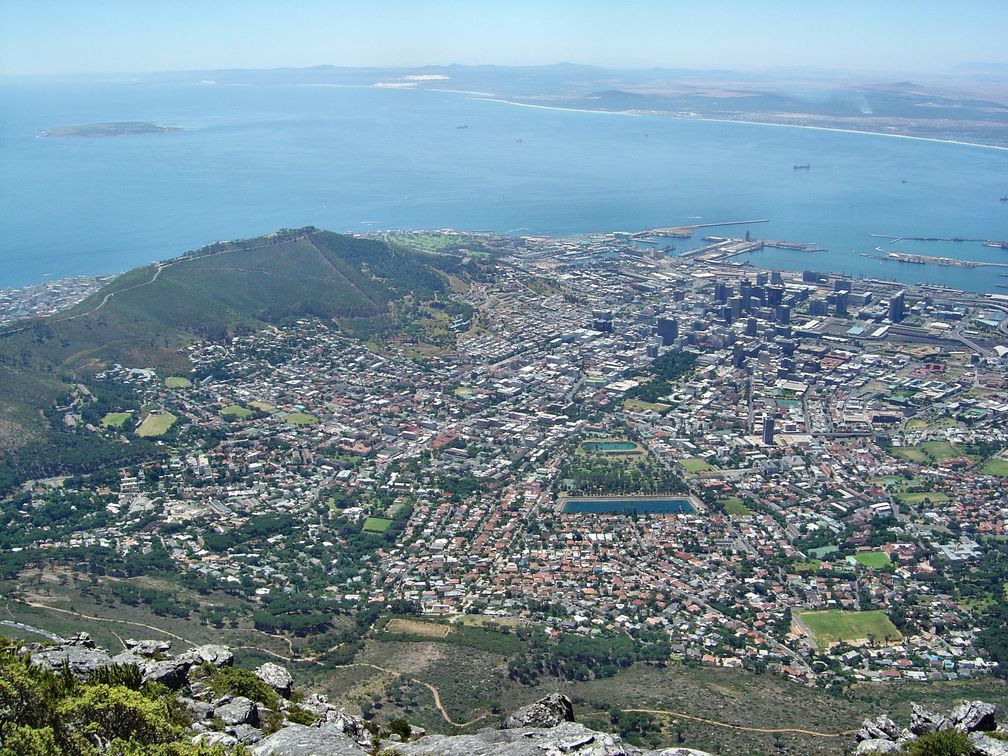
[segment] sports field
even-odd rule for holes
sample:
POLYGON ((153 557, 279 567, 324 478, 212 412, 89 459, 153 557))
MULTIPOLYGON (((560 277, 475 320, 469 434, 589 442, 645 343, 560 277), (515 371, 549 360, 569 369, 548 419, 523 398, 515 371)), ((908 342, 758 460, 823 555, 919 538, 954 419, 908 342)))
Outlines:
POLYGON ((1008 460, 1001 458, 993 458, 981 467, 980 472, 987 475, 992 475, 1002 477, 1008 477, 1008 460))
POLYGON ((130 417, 132 413, 126 412, 110 412, 104 416, 101 422, 102 427, 111 427, 120 428, 130 417))
POLYGON ((252 411, 244 407, 237 405, 230 405, 223 408, 220 412, 222 416, 233 417, 239 419, 244 419, 253 415, 252 411))
POLYGON ((169 413, 149 414, 138 428, 136 432, 138 436, 150 437, 163 435, 174 423, 177 417, 169 413))
POLYGON ((868 611, 853 611, 828 610, 795 613, 797 617, 808 628, 818 646, 824 648, 841 641, 864 641, 879 642, 900 640, 902 636, 883 611, 878 610, 868 611))
POLYGON ((184 388, 191 387, 192 383, 188 378, 177 376, 170 376, 165 379, 165 384, 167 388, 184 388))
POLYGON ((890 558, 883 552, 864 552, 853 555, 856 562, 864 566, 877 569, 885 567, 891 564, 890 558))
POLYGON ((301 412, 294 412, 286 415, 285 420, 292 425, 301 426, 313 425, 318 423, 318 419, 312 415, 301 412))
POLYGON ((711 465, 704 460, 696 458, 688 458, 680 460, 680 463, 688 473, 706 472, 714 469, 711 465))
POLYGON ((383 533, 390 527, 393 522, 391 519, 375 517, 368 517, 364 522, 362 529, 366 532, 375 533, 383 533))

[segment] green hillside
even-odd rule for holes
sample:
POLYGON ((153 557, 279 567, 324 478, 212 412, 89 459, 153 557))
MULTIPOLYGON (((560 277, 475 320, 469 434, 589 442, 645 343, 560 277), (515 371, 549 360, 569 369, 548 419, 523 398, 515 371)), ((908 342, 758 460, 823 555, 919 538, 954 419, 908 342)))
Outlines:
MULTIPOLYGON (((162 376, 187 374, 190 366, 184 348, 195 339, 223 340, 234 334, 303 317, 359 322, 382 321, 391 302, 409 294, 421 302, 446 291, 445 272, 460 273, 461 261, 456 257, 420 253, 390 246, 381 241, 345 236, 309 228, 279 232, 251 240, 217 243, 175 259, 127 272, 69 311, 56 316, 17 323, 0 330, 0 451, 35 445, 31 456, 45 455, 54 432, 66 434, 42 414, 68 392, 69 386, 115 363, 138 368, 155 368, 162 376)), ((53 473, 59 468, 58 459, 49 461, 53 473)), ((0 489, 6 471, 0 464, 0 489)), ((56 445, 62 448, 71 444, 64 438, 56 445)))

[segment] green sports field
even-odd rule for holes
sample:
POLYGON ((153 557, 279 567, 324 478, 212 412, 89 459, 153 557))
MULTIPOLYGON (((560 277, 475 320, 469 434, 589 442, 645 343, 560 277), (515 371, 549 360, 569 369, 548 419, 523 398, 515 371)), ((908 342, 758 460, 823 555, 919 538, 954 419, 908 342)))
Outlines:
POLYGON ((877 610, 860 612, 856 611, 828 610, 797 613, 797 617, 807 626, 818 646, 824 648, 834 643, 848 641, 870 640, 874 642, 892 641, 900 640, 902 636, 883 611, 877 610))
POLYGON ((853 555, 856 562, 864 566, 877 569, 885 567, 891 564, 890 558, 883 552, 864 552, 853 555))
POLYGON ((286 415, 284 419, 292 425, 301 426, 313 425, 318 423, 318 419, 312 415, 301 412, 294 412, 286 415))
POLYGON ((221 409, 220 414, 227 417, 233 417, 239 419, 244 419, 253 415, 252 411, 244 407, 237 405, 230 405, 221 409))
POLYGON ((375 533, 383 533, 390 527, 393 522, 393 520, 375 517, 368 517, 364 522, 362 529, 366 532, 375 533))
POLYGON ((130 417, 132 413, 126 412, 110 412, 104 416, 101 422, 102 427, 111 427, 120 428, 130 417))
POLYGON ((158 414, 151 414, 141 423, 136 432, 138 436, 151 437, 163 435, 174 423, 177 417, 169 413, 160 413, 158 414))
POLYGON ((191 381, 187 378, 179 376, 170 376, 165 379, 165 384, 167 388, 186 388, 192 385, 191 381))

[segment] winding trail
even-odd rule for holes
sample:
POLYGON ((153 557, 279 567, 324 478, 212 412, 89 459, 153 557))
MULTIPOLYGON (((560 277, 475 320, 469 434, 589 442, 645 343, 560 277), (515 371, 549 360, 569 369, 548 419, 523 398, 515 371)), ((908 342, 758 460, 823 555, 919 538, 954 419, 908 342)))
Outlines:
MULTIPOLYGON (((465 728, 490 716, 486 713, 466 722, 457 722, 452 719, 442 703, 439 691, 431 684, 401 672, 369 663, 354 663, 331 666, 327 669, 339 669, 355 667, 367 667, 397 677, 413 681, 425 687, 431 693, 435 707, 446 723, 459 728, 465 728)), ((22 604, 36 608, 60 613, 89 620, 135 626, 154 631, 178 640, 193 647, 200 645, 164 629, 143 623, 126 620, 94 616, 33 601, 21 600, 22 604)), ((255 646, 247 645, 231 647, 234 650, 247 650, 256 651, 290 663, 313 663, 324 667, 319 658, 341 647, 342 643, 311 656, 299 657, 292 656, 288 657, 270 650, 255 646)), ((284 638, 293 653, 293 648, 289 639, 284 638)), ((113 631, 114 635, 122 642, 122 638, 113 631)), ((283 637, 270 635, 274 638, 283 637)))
POLYGON ((77 617, 84 619, 130 625, 140 627, 166 635, 194 647, 200 645, 175 634, 171 632, 158 627, 132 621, 88 615, 71 610, 59 608, 36 602, 26 600, 22 600, 21 603, 36 608, 48 610, 77 617))
POLYGON ((856 734, 858 730, 847 730, 833 733, 829 733, 799 728, 760 728, 733 724, 695 716, 670 710, 639 708, 620 709, 624 712, 657 714, 690 720, 718 727, 748 732, 767 734, 775 734, 794 733, 823 738, 833 738, 848 737, 856 734))

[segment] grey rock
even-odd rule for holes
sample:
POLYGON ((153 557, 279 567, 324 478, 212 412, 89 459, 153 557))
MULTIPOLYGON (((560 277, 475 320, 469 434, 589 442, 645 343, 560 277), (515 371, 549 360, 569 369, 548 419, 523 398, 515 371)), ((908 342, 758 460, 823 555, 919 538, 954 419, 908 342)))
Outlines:
POLYGON ((264 735, 260 729, 247 724, 239 724, 230 729, 230 733, 236 738, 238 742, 245 745, 249 745, 261 741, 264 735))
POLYGON ((542 728, 554 727, 565 722, 573 722, 574 718, 572 701, 562 694, 556 693, 543 698, 516 711, 506 720, 505 728, 521 728, 525 727, 542 728))
POLYGON ((974 750, 973 752, 975 756, 1008 756, 1008 742, 1002 741, 980 732, 972 732, 969 737, 974 750))
POLYGON ((327 724, 317 727, 292 724, 268 736, 250 748, 252 756, 360 756, 368 752, 332 724, 327 724))
POLYGON ((173 689, 179 689, 185 684, 186 678, 191 662, 181 657, 159 661, 147 661, 142 668, 144 683, 149 681, 159 683, 173 689))
POLYGON ((259 720, 257 704, 249 699, 241 696, 236 696, 229 702, 216 707, 213 714, 227 725, 249 724, 254 725, 258 724, 259 720))
POLYGON ((185 658, 195 664, 207 663, 217 667, 228 666, 233 664, 234 655, 228 647, 216 644, 208 644, 196 647, 179 656, 180 659, 185 658))
POLYGON ((366 747, 370 745, 372 737, 370 732, 365 727, 364 720, 347 712, 345 708, 336 708, 329 704, 323 715, 322 726, 333 728, 345 734, 359 744, 366 747))
POLYGON ((96 648, 96 644, 87 632, 78 632, 77 634, 66 640, 63 645, 72 646, 80 646, 85 648, 94 649, 96 648))
POLYGON ((85 643, 72 643, 65 645, 47 647, 31 654, 31 663, 57 670, 63 667, 64 663, 68 663, 71 671, 77 676, 85 676, 99 668, 113 665, 112 658, 103 650, 93 648, 93 641, 90 646, 85 643))
POLYGON ((205 720, 211 717, 214 709, 212 705, 205 702, 186 697, 180 697, 178 700, 186 709, 192 719, 197 722, 201 720, 205 720))
POLYGON ((880 753, 897 753, 901 751, 901 746, 889 739, 868 739, 860 741, 854 753, 858 756, 865 754, 880 753))
POLYGON ((238 740, 232 735, 226 733, 216 732, 199 733, 191 741, 196 744, 201 742, 211 746, 218 745, 226 747, 232 747, 238 744, 238 740))
POLYGON ((167 653, 171 647, 171 642, 162 640, 143 640, 127 639, 123 642, 127 649, 137 655, 151 657, 161 653, 167 653))
POLYGON ((905 730, 898 725, 890 718, 884 714, 874 719, 865 719, 861 728, 856 735, 857 741, 882 739, 896 741, 905 734, 905 730))
POLYGON ((118 665, 125 665, 134 664, 142 670, 148 661, 146 657, 136 654, 129 650, 127 650, 113 657, 112 658, 112 663, 118 665))
POLYGON ((289 697, 293 687, 293 679, 289 672, 283 667, 277 664, 271 662, 267 662, 258 667, 254 672, 255 676, 285 697, 289 697))
POLYGON ((912 702, 911 707, 911 718, 910 731, 916 735, 920 735, 949 728, 946 718, 942 715, 927 710, 918 704, 912 702))
POLYGON ((568 722, 549 728, 529 728, 485 729, 471 735, 446 736, 442 735, 432 735, 407 744, 397 744, 381 753, 403 756, 502 756, 560 756, 574 753, 578 756, 643 756, 646 752, 631 745, 625 744, 619 736, 594 731, 580 724, 568 722))
POLYGON ((994 717, 996 710, 994 705, 980 701, 968 701, 964 700, 961 704, 953 708, 948 717, 950 727, 968 733, 979 731, 989 731, 994 729, 995 722, 994 717))

